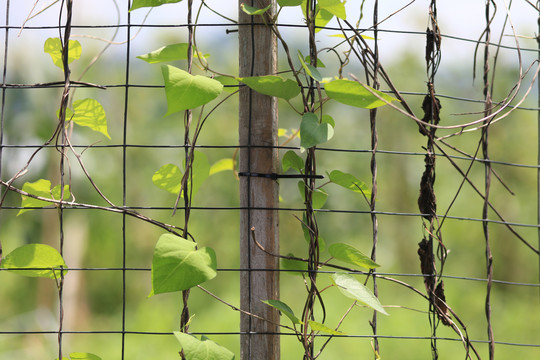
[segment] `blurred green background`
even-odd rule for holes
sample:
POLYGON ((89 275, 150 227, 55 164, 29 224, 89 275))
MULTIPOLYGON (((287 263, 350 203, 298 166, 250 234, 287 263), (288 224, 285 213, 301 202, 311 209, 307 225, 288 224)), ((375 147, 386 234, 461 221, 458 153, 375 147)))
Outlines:
MULTIPOLYGON (((81 41, 84 56, 72 64, 72 79, 76 79, 106 43, 98 38, 110 39, 118 32, 111 45, 81 80, 111 86, 105 90, 80 88, 73 93, 73 99, 96 98, 106 109, 111 140, 86 128, 74 126, 72 143, 88 146, 82 158, 94 181, 114 204, 122 205, 122 172, 126 65, 129 61, 126 143, 134 145, 126 148, 126 205, 134 207, 172 207, 176 198, 152 185, 152 174, 166 163, 182 164, 183 150, 169 145, 182 145, 184 133, 182 114, 165 117, 166 103, 163 88, 134 85, 162 85, 161 69, 135 57, 168 44, 187 41, 187 30, 182 27, 133 27, 128 35, 125 27, 74 28, 72 38, 81 41), (131 37, 129 60, 125 58, 127 36, 131 37)), ((95 210, 69 209, 64 210, 64 257, 69 267, 95 269, 71 272, 65 277, 63 330, 83 333, 63 335, 63 352, 92 352, 107 360, 121 357, 121 335, 99 332, 122 330, 122 271, 103 269, 123 267, 123 224, 121 215, 95 210)), ((57 356, 58 300, 53 281, 0 272, 0 359, 53 359, 57 356), (51 331, 47 334, 13 334, 14 332, 51 331)), ((192 209, 190 231, 200 245, 214 248, 218 256, 219 277, 202 285, 230 304, 239 305, 239 211, 213 209, 239 206, 238 182, 229 170, 207 178, 192 205, 209 209, 192 209)), ((378 180, 377 210, 384 212, 414 214, 424 162, 422 154, 426 141, 413 121, 388 108, 381 108, 378 117, 379 150, 388 151, 377 154, 378 180)), ((136 332, 169 332, 178 330, 181 301, 180 293, 147 297, 151 287, 149 271, 137 270, 126 272, 125 359, 175 359, 180 346, 172 335, 140 334, 136 332)), ((45 39, 59 36, 54 26, 58 24, 59 2, 29 21, 19 30, 32 9, 33 1, 11 2, 6 84, 28 84, 61 81, 62 73, 42 50, 45 39)), ((382 359, 430 359, 430 339, 410 339, 406 337, 430 337, 428 305, 421 297, 401 285, 379 279, 379 298, 391 316, 378 316, 379 334, 400 339, 380 338, 382 359)), ((496 358, 534 359, 540 356, 539 286, 519 286, 494 283, 492 293, 493 327, 496 341, 538 345, 534 347, 497 344, 496 358)), ((317 152, 318 173, 339 169, 370 183, 370 146, 369 112, 329 102, 324 110, 336 120, 335 137, 317 152)), ((5 91, 3 145, 40 145, 53 133, 62 89, 9 89, 5 91)), ((400 274, 394 277, 424 291, 422 277, 406 275, 420 273, 417 246, 424 233, 420 216, 380 215, 377 259, 381 272, 400 274)), ((382 65, 417 114, 421 114, 422 96, 411 94, 425 92, 424 34, 379 33, 382 65)), ((325 187, 330 197, 318 217, 320 232, 328 244, 344 241, 370 254, 372 238, 370 214, 355 212, 370 210, 363 198, 331 184, 325 187)), ((8 192, 0 217, 0 235, 4 255, 22 244, 45 243, 59 248, 59 222, 56 209, 35 210, 16 217, 21 196, 8 192)), ((493 177, 490 200, 510 223, 537 224, 537 168, 493 164, 493 168, 515 194, 511 194, 493 177)), ((490 159, 535 166, 537 157, 537 111, 516 110, 489 129, 490 159)), ((443 240, 449 251, 444 273, 453 277, 486 278, 482 222, 447 218, 442 228, 443 240)), ((445 37, 442 48, 442 63, 435 82, 436 93, 463 98, 482 100, 481 76, 472 82, 475 44, 445 37)), ((531 284, 538 284, 538 257, 502 225, 493 223, 489 227, 494 260, 494 279, 531 284)), ((189 331, 202 333, 239 355, 239 314, 197 289, 191 291, 190 310, 195 315, 189 331)), ((445 279, 446 300, 466 325, 471 339, 487 340, 484 310, 486 281, 450 278, 445 279)), ((237 95, 224 103, 208 120, 198 141, 211 163, 233 156, 238 139, 237 95)), ((352 337, 332 339, 320 359, 355 359, 374 358, 370 343, 372 311, 356 306, 339 329, 352 337)), ((198 50, 211 55, 208 60, 212 70, 237 75, 237 34, 224 32, 228 27, 198 27, 196 37, 198 50)), ((163 230, 129 217, 125 223, 126 267, 150 269, 153 248, 163 230)), ((127 1, 112 2, 103 0, 90 3, 75 2, 74 25, 110 25, 127 23, 127 1)), ((482 8, 454 17, 455 8, 465 9, 466 2, 458 1, 440 6, 441 32, 478 39, 484 23, 482 8), (466 21, 465 16, 474 17, 475 23, 466 21)), ((439 215, 445 213, 464 179, 444 157, 438 157, 436 188, 439 215)), ((520 76, 516 50, 502 49, 497 63, 493 98, 498 102, 506 97, 520 76)), ((302 212, 283 210, 280 215, 281 252, 306 257, 307 247, 296 217, 302 212)), ((41 178, 59 182, 59 154, 53 147, 40 150, 25 176, 13 183, 18 187, 41 178)), ((442 125, 458 124, 480 118, 483 104, 440 96, 442 125)), ((131 12, 131 24, 184 24, 187 16, 185 2, 154 9, 145 21, 146 9, 131 12)), ((426 4, 416 4, 382 24, 382 28, 424 32, 428 17, 426 4)), ((107 205, 93 190, 73 156, 68 158, 73 192, 78 202, 107 205)), ((481 218, 482 199, 465 183, 448 215, 463 218, 481 218)), ((299 315, 303 307, 304 289, 302 278, 285 273, 281 275, 281 298, 299 315)), ((8 180, 26 163, 34 148, 7 147, 2 150, 2 180, 8 180)), ((335 327, 352 302, 333 288, 324 292, 328 326, 335 327)), ((281 207, 287 209, 303 208, 295 180, 280 180, 281 207)), ((471 155, 475 152, 481 133, 477 131, 448 139, 448 143, 471 155)), ((283 28, 282 33, 292 49, 307 53, 307 31, 283 28)), ((441 359, 463 358, 465 353, 460 341, 441 340, 437 342, 441 359)), ((516 12, 517 35, 534 36, 537 14, 516 12)), ((282 335, 282 359, 301 359, 302 348, 293 335, 282 335)), ((183 227, 183 212, 172 215, 170 210, 142 209, 144 215, 183 227)), ((299 116, 280 100, 280 127, 290 131, 299 127, 299 116)), ((336 54, 321 50, 320 59, 328 66, 320 71, 327 77, 338 75, 336 54)), ((206 1, 227 17, 237 18, 236 2, 206 1)), ((335 30, 318 33, 319 49, 338 44, 335 30)), ((483 192, 484 166, 475 162, 469 176, 483 192)), ((537 227, 515 227, 524 238, 537 247, 537 227)), ((203 6, 199 23, 228 23, 203 6)), ((283 21, 301 24, 301 15, 289 8, 283 12, 283 21)), ((370 25, 373 1, 365 1, 362 28, 370 25)), ((348 18, 356 22, 361 1, 349 1, 348 18)), ((344 71, 362 78, 363 70, 354 60, 344 71)), ((407 3, 398 1, 382 9, 381 19, 407 3)), ((521 106, 535 108, 537 95, 535 87, 521 106)), ((521 52, 524 68, 535 60, 536 51, 521 52)), ((526 75, 514 105, 524 95, 533 77, 526 75)), ((455 332, 441 325, 437 335, 456 339, 455 332)), ((524 48, 536 48, 536 40, 523 38, 520 45, 524 48)), ((487 357, 487 344, 475 343, 482 357, 487 357)), ((329 275, 320 275, 320 289, 330 284, 329 275)), ((477 74, 481 74, 482 47, 476 62, 477 74)), ((471 161, 455 159, 460 168, 467 169, 471 161)), ((280 70, 286 70, 286 61, 280 48, 280 70)), ((504 37, 504 43, 513 46, 513 38, 504 37)), ((186 68, 186 62, 175 62, 175 67, 186 68)), ((500 25, 504 16, 499 13, 495 25, 500 25)), ((454 132, 441 129, 439 136, 454 132)), ((445 148, 452 156, 460 153, 445 148)), ((492 211, 489 219, 498 220, 492 211)))

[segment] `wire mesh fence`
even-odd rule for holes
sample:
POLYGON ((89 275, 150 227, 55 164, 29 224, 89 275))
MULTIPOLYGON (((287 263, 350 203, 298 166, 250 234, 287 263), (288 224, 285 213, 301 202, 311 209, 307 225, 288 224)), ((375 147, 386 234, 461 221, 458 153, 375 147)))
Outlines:
POLYGON ((193 358, 193 346, 202 344, 224 358, 346 358, 536 358, 540 352, 539 332, 538 151, 538 4, 530 1, 427 2, 411 1, 251 1, 242 4, 231 1, 164 1, 1 1, 3 42, 0 159, 1 181, 0 358, 83 358, 92 359, 193 358), (271 120, 258 129, 259 117, 271 120))

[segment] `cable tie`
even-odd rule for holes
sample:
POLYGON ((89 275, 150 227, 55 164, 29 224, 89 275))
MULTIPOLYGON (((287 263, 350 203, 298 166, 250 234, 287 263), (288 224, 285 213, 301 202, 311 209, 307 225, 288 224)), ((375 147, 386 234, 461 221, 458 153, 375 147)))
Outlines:
POLYGON ((276 180, 280 178, 304 179, 306 178, 311 179, 322 179, 325 177, 322 175, 318 175, 288 174, 266 173, 241 172, 239 172, 237 176, 256 177, 269 178, 273 180, 276 180))

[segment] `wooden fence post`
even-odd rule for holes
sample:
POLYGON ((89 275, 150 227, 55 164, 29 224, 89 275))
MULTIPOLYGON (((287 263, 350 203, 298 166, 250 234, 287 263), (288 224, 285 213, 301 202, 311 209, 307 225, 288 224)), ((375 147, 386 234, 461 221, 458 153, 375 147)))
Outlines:
MULTIPOLYGON (((279 313, 260 301, 279 298, 279 287, 278 258, 269 254, 279 254, 278 208, 278 181, 263 177, 249 176, 251 174, 266 174, 277 173, 279 168, 277 145, 277 99, 269 96, 262 95, 244 86, 239 93, 239 140, 240 146, 239 171, 247 176, 240 176, 240 204, 242 209, 240 214, 241 288, 241 309, 269 321, 265 321, 245 314, 241 314, 241 360, 278 360, 280 356, 279 339, 278 333, 279 313), (256 244, 255 239, 268 253, 263 252, 256 244)), ((239 71, 240 77, 274 74, 277 69, 277 41, 270 27, 266 25, 260 16, 251 17, 239 9, 239 71)), ((259 0, 250 5, 262 8, 272 4, 268 13, 275 14, 275 0, 259 0)), ((244 3, 249 4, 251 1, 239 0, 239 4, 244 3)))

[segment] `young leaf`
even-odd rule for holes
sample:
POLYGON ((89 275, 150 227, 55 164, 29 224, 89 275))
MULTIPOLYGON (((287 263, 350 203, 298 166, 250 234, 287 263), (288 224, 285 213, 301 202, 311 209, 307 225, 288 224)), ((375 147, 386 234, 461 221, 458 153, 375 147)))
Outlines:
MULTIPOLYGON (((335 80, 327 83, 325 86, 325 90, 328 97, 344 104, 362 108, 371 109, 386 105, 386 103, 378 98, 365 88, 364 86, 368 86, 355 81, 347 80, 335 80)), ((391 96, 370 88, 371 90, 382 98, 389 102, 397 100, 391 96)))
MULTIPOLYGON (((280 263, 281 268, 285 270, 287 270, 287 274, 294 275, 301 275, 305 272, 307 272, 307 264, 304 262, 299 260, 295 260, 291 259, 281 258, 280 263)), ((294 257, 293 253, 288 253, 287 256, 292 257, 294 257)))
POLYGON ((381 266, 374 262, 367 256, 355 248, 347 244, 341 243, 335 243, 329 246, 328 250, 331 256, 337 259, 345 262, 351 264, 363 267, 368 269, 372 269, 381 266))
POLYGON ((323 115, 321 119, 321 123, 326 123, 331 125, 333 129, 335 126, 335 122, 333 118, 329 115, 325 115, 327 114, 323 115))
POLYGON ((296 170, 301 173, 304 168, 304 160, 293 151, 289 149, 284 155, 282 161, 282 168, 284 172, 291 168, 296 170))
MULTIPOLYGON (((325 64, 318 58, 317 59, 316 67, 319 68, 326 68, 325 64)), ((310 57, 309 55, 304 58, 304 62, 309 64, 311 62, 310 57)))
POLYGON ((330 181, 336 184, 346 188, 360 194, 362 194, 367 197, 371 196, 371 192, 365 183, 361 181, 352 175, 347 173, 342 172, 338 170, 335 170, 328 174, 330 181))
MULTIPOLYGON (((312 207, 315 209, 321 209, 324 205, 326 202, 328 195, 324 190, 320 189, 315 189, 312 194, 312 207)), ((302 198, 305 203, 305 186, 303 181, 299 181, 298 184, 298 188, 302 198)))
MULTIPOLYGON (((59 38, 49 38, 45 41, 44 48, 44 52, 47 53, 51 56, 53 63, 61 69, 63 69, 63 61, 62 57, 63 49, 61 41, 59 38)), ((68 63, 80 58, 82 52, 82 48, 80 43, 76 40, 69 40, 68 45, 68 63)))
POLYGON ((319 144, 324 143, 331 139, 334 133, 333 127, 327 123, 320 123, 316 115, 312 113, 305 113, 302 118, 300 129, 300 134, 301 142, 300 146, 306 149, 319 144))
POLYGON ((318 0, 317 2, 319 6, 322 10, 325 10, 332 14, 341 19, 346 20, 346 14, 345 5, 344 1, 343 3, 339 0, 318 0))
POLYGON ((365 304, 375 310, 385 315, 389 315, 384 309, 378 299, 372 292, 372 291, 357 280, 352 276, 348 274, 342 273, 334 273, 332 276, 333 281, 340 291, 345 296, 361 302, 365 304))
POLYGON ((239 86, 239 83, 237 79, 227 76, 218 76, 214 79, 218 81, 223 85, 224 85, 223 91, 227 92, 228 93, 233 93, 238 90, 239 86))
POLYGON ((202 335, 201 340, 197 339, 195 336, 180 332, 175 331, 174 334, 176 338, 179 342, 182 348, 183 352, 187 359, 192 360, 234 360, 235 356, 232 352, 203 336, 202 335))
MULTIPOLYGON (((315 32, 317 33, 318 32, 331 21, 334 16, 332 13, 324 9, 321 9, 319 5, 317 5, 316 8, 315 26, 316 26, 315 32)), ((306 17, 306 4, 307 0, 303 0, 302 3, 301 7, 303 12, 304 17, 306 17)))
POLYGON ((179 60, 183 60, 188 58, 188 43, 177 43, 175 44, 167 45, 149 53, 142 55, 136 57, 151 64, 179 60))
POLYGON ((300 92, 300 88, 296 82, 290 79, 285 79, 279 76, 271 75, 261 76, 240 78, 236 78, 252 89, 262 94, 281 98, 289 100, 297 96, 300 92))
POLYGON ((219 81, 204 76, 196 75, 194 76, 178 68, 168 65, 162 65, 162 72, 165 84, 165 89, 168 107, 168 111, 165 116, 181 111, 198 107, 207 103, 214 99, 221 93, 223 86, 219 81))
POLYGON ((82 353, 78 352, 76 353, 72 353, 69 355, 71 360, 102 360, 101 357, 98 356, 90 353, 82 353))
POLYGON ((305 62, 302 54, 298 49, 298 57, 304 70, 308 76, 319 82, 322 81, 322 77, 320 73, 317 69, 317 68, 305 62))
POLYGON ((243 3, 242 2, 241 7, 242 11, 251 16, 261 15, 265 13, 268 9, 270 9, 272 5, 271 4, 266 7, 262 9, 257 8, 252 6, 247 5, 243 3))
POLYGON ((234 168, 234 162, 232 158, 225 158, 219 160, 212 165, 209 170, 209 175, 212 175, 219 172, 231 170, 231 172, 234 168))
POLYGON ((281 7, 292 6, 297 6, 302 4, 303 0, 277 0, 277 2, 281 7))
POLYGON ((293 324, 303 324, 303 322, 298 319, 294 314, 293 310, 285 303, 281 301, 277 300, 273 300, 269 299, 271 300, 260 300, 264 303, 279 310, 282 314, 286 316, 291 320, 293 324))
POLYGON ((213 249, 205 247, 197 249, 196 243, 168 233, 160 236, 155 248, 153 257, 151 274, 152 278, 152 290, 149 296, 169 292, 181 291, 186 290, 213 278, 216 276, 216 256, 213 249))
POLYGON ((313 331, 317 331, 332 335, 342 335, 345 333, 338 331, 334 330, 328 327, 321 323, 310 320, 309 319, 309 324, 311 328, 313 331))
MULTIPOLYGON (((26 182, 23 186, 22 190, 30 194, 46 198, 52 198, 56 200, 60 200, 61 190, 60 185, 55 186, 51 191, 51 185, 50 181, 44 179, 40 179, 33 183, 26 182)), ((22 195, 21 207, 24 207, 17 214, 17 216, 25 212, 33 210, 29 208, 39 207, 43 207, 51 205, 49 202, 36 199, 26 196, 22 195)), ((71 196, 69 188, 69 185, 64 185, 64 200, 71 196)))
POLYGON ((63 271, 64 276, 68 272, 67 267, 62 257, 57 250, 50 246, 42 244, 29 244, 17 248, 3 258, 0 267, 7 270, 15 268, 28 268, 33 270, 10 270, 15 274, 31 277, 38 277, 54 279, 60 279, 61 275, 60 270, 51 270, 57 268, 66 268, 63 271), (39 268, 43 270, 36 270, 39 268))
POLYGON ((73 116, 69 118, 81 126, 85 126, 103 134, 110 139, 107 129, 107 121, 104 109, 99 102, 88 97, 87 99, 79 100, 73 102, 73 116))
POLYGON ((139 8, 146 7, 156 7, 164 4, 173 3, 177 3, 183 0, 134 0, 132 6, 129 11, 132 11, 139 8))

